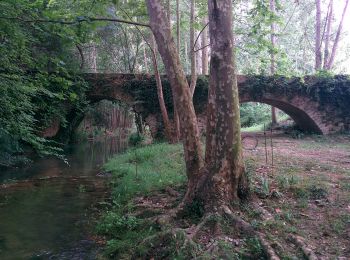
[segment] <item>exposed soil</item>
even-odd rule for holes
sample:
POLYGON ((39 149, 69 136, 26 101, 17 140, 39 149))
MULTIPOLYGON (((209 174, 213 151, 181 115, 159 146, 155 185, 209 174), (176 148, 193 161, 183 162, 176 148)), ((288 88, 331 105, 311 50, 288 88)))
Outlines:
MULTIPOLYGON (((186 237, 193 239, 200 246, 201 250, 195 252, 193 258, 218 257, 225 259, 276 259, 267 252, 270 247, 280 259, 350 259, 350 136, 337 136, 327 137, 309 136, 302 139, 294 139, 285 135, 277 134, 267 136, 265 149, 265 139, 263 134, 257 134, 258 142, 256 149, 249 149, 245 150, 246 167, 250 177, 252 193, 250 202, 241 205, 232 213, 243 221, 225 220, 218 225, 202 219, 190 218, 177 218, 177 221, 172 223, 171 236, 179 236, 178 230, 183 230, 186 237), (259 242, 252 240, 252 236, 245 234, 248 230, 244 224, 250 224, 256 234, 261 234, 259 248, 255 248, 259 242), (271 138, 273 145, 273 166, 272 159, 271 138)), ((139 197, 134 200, 135 210, 133 214, 146 219, 153 219, 163 224, 158 217, 168 212, 178 204, 184 191, 184 187, 172 187, 148 196, 139 197)), ((169 258, 169 255, 163 255, 160 248, 169 242, 169 234, 164 232, 162 238, 157 237, 159 245, 150 250, 147 255, 150 259, 169 258)), ((195 249, 189 247, 185 240, 184 245, 187 251, 195 249)))
MULTIPOLYGON (((302 139, 294 139, 281 135, 274 135, 272 139, 274 146, 274 168, 265 173, 257 171, 256 176, 262 178, 266 175, 270 183, 270 193, 280 192, 281 197, 275 199, 267 198, 261 200, 262 205, 274 215, 274 220, 268 233, 276 234, 276 239, 281 239, 289 233, 295 233, 305 238, 306 242, 314 251, 317 257, 323 259, 350 259, 350 136, 312 137, 306 137, 302 139), (294 179, 291 185, 292 175, 294 179), (289 185, 285 182, 289 179, 289 185)), ((260 137, 257 151, 245 151, 246 158, 254 159, 256 165, 265 165, 265 150, 264 139, 260 137)), ((271 146, 268 145, 269 162, 271 165, 271 146)))

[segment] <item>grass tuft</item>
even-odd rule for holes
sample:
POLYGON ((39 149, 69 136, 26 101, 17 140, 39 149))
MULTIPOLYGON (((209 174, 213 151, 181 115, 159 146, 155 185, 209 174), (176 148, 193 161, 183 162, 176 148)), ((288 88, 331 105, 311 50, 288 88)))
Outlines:
POLYGON ((113 199, 119 203, 123 204, 136 196, 149 194, 152 191, 161 189, 173 185, 184 183, 186 179, 182 147, 181 145, 171 145, 163 143, 132 149, 125 153, 117 156, 110 160, 105 166, 105 171, 112 172, 113 178, 113 199))

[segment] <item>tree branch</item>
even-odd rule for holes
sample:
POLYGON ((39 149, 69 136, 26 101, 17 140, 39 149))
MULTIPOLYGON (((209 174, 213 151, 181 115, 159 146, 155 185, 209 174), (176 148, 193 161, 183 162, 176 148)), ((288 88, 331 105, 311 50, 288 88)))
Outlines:
POLYGON ((211 45, 211 43, 208 44, 196 50, 193 51, 196 52, 197 52, 201 50, 206 48, 207 47, 211 45))
POLYGON ((150 25, 148 24, 130 21, 125 20, 116 18, 92 17, 84 17, 80 19, 72 20, 57 20, 37 19, 28 20, 18 17, 6 17, 0 16, 0 19, 7 20, 16 20, 27 23, 51 23, 56 24, 71 25, 75 25, 84 22, 96 22, 101 21, 112 22, 116 22, 128 24, 141 26, 150 28, 150 25))
MULTIPOLYGON (((206 28, 209 24, 209 23, 210 22, 206 23, 206 25, 202 28, 197 37, 195 41, 193 46, 192 47, 194 52, 197 52, 198 50, 195 51, 195 47, 199 39, 199 38, 202 33, 206 28)), ((202 48, 200 49, 202 49, 209 46, 208 44, 207 46, 206 46, 202 48)))

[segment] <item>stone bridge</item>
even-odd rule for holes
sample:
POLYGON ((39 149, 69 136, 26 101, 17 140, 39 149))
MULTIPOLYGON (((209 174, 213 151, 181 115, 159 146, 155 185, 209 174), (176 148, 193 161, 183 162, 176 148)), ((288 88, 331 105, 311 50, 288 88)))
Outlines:
MULTIPOLYGON (((350 130, 350 80, 348 76, 339 75, 330 78, 326 77, 307 76, 302 78, 298 77, 289 78, 285 77, 253 76, 238 76, 240 102, 258 102, 271 105, 283 111, 291 117, 301 129, 309 132, 321 134, 330 134, 350 130)), ((146 123, 150 126, 153 136, 162 131, 162 121, 157 96, 155 79, 153 75, 115 74, 84 74, 84 77, 91 86, 88 97, 93 103, 104 99, 111 100, 118 100, 126 103, 133 107, 134 111, 141 114, 146 123)), ((200 128, 204 128, 208 86, 208 76, 199 77, 194 97, 194 104, 197 114, 200 128)), ((171 117, 173 108, 171 90, 167 77, 163 75, 162 80, 165 101, 171 117)))

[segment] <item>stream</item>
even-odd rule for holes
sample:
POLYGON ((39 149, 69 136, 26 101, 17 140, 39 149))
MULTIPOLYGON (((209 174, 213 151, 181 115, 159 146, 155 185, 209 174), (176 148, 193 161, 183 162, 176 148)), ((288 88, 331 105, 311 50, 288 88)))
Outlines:
POLYGON ((56 158, 43 158, 37 161, 27 168, 6 170, 0 173, 0 260, 26 259, 96 259, 98 247, 91 237, 93 230, 92 215, 94 211, 94 207, 104 200, 108 194, 106 183, 107 176, 101 172, 102 165, 113 155, 124 151, 127 147, 126 138, 112 137, 107 137, 97 141, 78 144, 67 147, 66 152, 69 165, 56 158))

